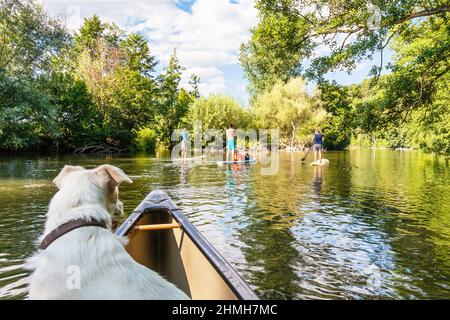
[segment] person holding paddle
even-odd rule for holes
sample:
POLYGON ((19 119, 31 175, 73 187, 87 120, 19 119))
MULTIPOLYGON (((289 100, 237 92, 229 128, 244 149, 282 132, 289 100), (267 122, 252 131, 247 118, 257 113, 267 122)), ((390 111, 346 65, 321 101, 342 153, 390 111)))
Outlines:
POLYGON ((314 162, 318 161, 317 160, 317 155, 319 155, 319 163, 322 163, 323 140, 324 135, 321 133, 319 129, 315 129, 315 132, 313 138, 312 144, 314 156, 314 162))

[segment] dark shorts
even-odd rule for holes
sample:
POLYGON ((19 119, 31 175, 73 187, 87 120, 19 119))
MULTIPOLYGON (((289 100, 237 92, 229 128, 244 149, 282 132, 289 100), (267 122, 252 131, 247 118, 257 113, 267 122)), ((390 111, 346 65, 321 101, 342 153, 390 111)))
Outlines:
POLYGON ((314 144, 313 147, 313 151, 318 151, 316 152, 321 151, 322 151, 323 147, 321 144, 314 144))

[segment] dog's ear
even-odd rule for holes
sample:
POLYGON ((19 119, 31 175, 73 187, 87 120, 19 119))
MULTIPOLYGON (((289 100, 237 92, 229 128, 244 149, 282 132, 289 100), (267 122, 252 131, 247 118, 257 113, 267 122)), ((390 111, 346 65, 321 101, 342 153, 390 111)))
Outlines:
POLYGON ((54 179, 53 182, 59 190, 60 189, 61 189, 64 179, 71 173, 76 172, 74 171, 84 170, 84 168, 80 166, 75 166, 65 165, 63 169, 60 172, 54 179))
POLYGON ((102 165, 93 170, 98 174, 107 176, 108 179, 107 186, 112 189, 116 187, 123 182, 132 183, 134 182, 121 170, 121 169, 111 165, 102 165))

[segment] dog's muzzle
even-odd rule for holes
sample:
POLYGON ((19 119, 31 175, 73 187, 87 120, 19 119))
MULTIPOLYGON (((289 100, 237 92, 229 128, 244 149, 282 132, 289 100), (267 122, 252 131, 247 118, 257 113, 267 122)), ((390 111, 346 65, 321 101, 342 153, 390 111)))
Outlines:
POLYGON ((116 207, 113 214, 114 217, 122 217, 124 212, 123 213, 124 208, 123 203, 121 201, 117 201, 116 207))
POLYGON ((113 231, 118 227, 120 218, 121 217, 124 215, 124 207, 122 202, 121 201, 117 201, 116 206, 113 213, 112 218, 112 229, 113 231))

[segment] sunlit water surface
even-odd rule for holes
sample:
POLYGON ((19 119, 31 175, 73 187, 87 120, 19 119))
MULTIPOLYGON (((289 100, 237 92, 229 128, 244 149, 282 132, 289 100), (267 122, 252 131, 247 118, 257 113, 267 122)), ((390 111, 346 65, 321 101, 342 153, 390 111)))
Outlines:
POLYGON ((300 161, 301 154, 281 153, 277 175, 264 175, 260 170, 268 165, 219 166, 215 163, 201 160, 187 164, 146 156, 86 157, 42 157, 36 156, 0 157, 0 299, 21 299, 26 297, 25 272, 22 267, 25 260, 37 248, 36 240, 43 230, 48 202, 56 190, 51 181, 65 164, 81 165, 90 168, 105 162, 119 166, 134 180, 134 184, 121 187, 121 198, 124 202, 126 212, 130 213, 149 191, 158 188, 165 190, 193 223, 263 299, 350 299, 405 298, 409 299, 450 298, 450 167, 447 159, 410 151, 366 150, 355 150, 344 152, 327 152, 330 166, 314 168, 300 161))

